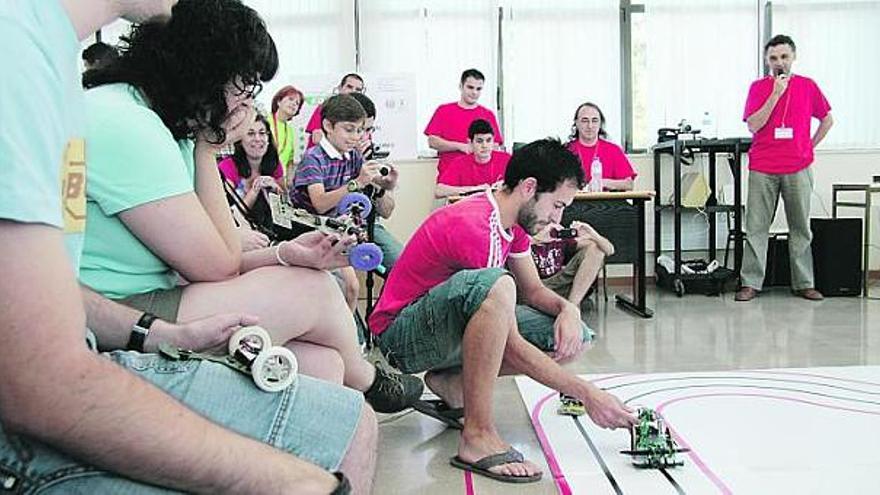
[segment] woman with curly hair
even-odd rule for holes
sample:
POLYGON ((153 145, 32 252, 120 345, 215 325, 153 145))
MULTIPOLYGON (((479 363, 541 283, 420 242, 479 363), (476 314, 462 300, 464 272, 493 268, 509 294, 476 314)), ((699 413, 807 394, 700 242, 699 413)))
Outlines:
POLYGON ((283 186, 283 172, 272 137, 269 123, 265 117, 256 112, 254 119, 241 139, 235 143, 233 155, 222 160, 218 165, 223 178, 233 186, 248 207, 253 207, 259 193, 265 188, 279 193, 283 186))
MULTIPOLYGON (((343 251, 352 241, 313 232, 277 246, 243 253, 225 198, 214 155, 219 148, 242 137, 254 120, 253 99, 263 82, 275 75, 278 61, 275 45, 256 12, 235 0, 180 0, 168 24, 141 24, 124 39, 119 60, 94 73, 87 83, 87 140, 89 171, 87 223, 80 281, 106 296, 169 321, 183 321, 221 312, 238 311, 256 316, 275 342, 289 347, 297 354, 301 372, 338 382, 362 392, 375 411, 403 410, 420 397, 423 385, 418 378, 381 371, 361 357, 351 313, 327 269, 348 264, 343 251), (176 286, 177 274, 189 282, 187 286, 176 286)), ((169 340, 188 348, 207 349, 225 343, 216 335, 154 336, 156 341, 169 340)), ((369 476, 373 466, 353 448, 341 461, 343 471, 369 476)), ((352 432, 341 425, 337 433, 351 439, 352 432)), ((321 418, 311 418, 313 426, 320 428, 321 418)), ((350 408, 367 414, 358 402, 350 408)), ((335 469, 332 462, 323 462, 324 468, 335 469)), ((98 336, 110 343, 115 336, 98 336)), ((319 434, 335 435, 336 428, 319 434)))

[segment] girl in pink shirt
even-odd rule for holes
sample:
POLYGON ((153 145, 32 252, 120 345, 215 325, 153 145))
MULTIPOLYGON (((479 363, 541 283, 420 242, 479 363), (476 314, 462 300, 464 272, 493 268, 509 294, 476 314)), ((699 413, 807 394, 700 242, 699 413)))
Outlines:
POLYGON ((599 107, 593 103, 587 102, 580 105, 575 112, 568 149, 580 158, 587 182, 591 180, 591 165, 594 157, 598 157, 602 164, 602 172, 604 189, 625 191, 633 189, 634 179, 637 175, 627 157, 619 146, 605 139, 607 135, 605 128, 605 118, 599 107))

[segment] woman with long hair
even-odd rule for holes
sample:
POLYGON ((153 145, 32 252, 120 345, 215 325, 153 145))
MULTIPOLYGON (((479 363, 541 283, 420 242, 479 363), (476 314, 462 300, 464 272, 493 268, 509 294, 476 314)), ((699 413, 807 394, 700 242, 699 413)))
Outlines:
POLYGON ((254 119, 241 139, 234 144, 234 153, 220 162, 218 166, 224 179, 228 181, 235 189, 248 207, 252 207, 261 191, 267 189, 280 192, 283 187, 283 172, 272 137, 269 122, 261 114, 256 113, 254 119))

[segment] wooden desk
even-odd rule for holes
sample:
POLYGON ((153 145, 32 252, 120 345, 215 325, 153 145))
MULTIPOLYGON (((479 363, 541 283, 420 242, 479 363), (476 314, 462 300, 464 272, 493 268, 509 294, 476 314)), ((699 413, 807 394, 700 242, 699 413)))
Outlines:
MULTIPOLYGON (((645 202, 654 199, 653 191, 611 191, 607 192, 577 192, 572 205, 565 209, 562 224, 568 226, 572 220, 580 220, 588 223, 615 245, 615 254, 607 259, 605 263, 631 263, 633 267, 632 297, 619 294, 615 295, 615 303, 623 309, 645 318, 651 318, 654 312, 646 307, 645 234, 645 202)), ((449 203, 456 202, 468 196, 453 196, 448 198, 449 203)))

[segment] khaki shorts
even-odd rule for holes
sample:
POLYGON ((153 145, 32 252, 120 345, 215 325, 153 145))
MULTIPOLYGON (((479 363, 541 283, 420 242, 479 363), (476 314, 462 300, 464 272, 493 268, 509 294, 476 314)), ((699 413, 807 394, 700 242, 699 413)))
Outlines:
POLYGON ((152 314, 167 322, 176 323, 183 291, 183 287, 178 286, 171 289, 161 289, 146 293, 133 295, 116 301, 129 307, 152 314))

